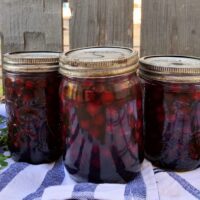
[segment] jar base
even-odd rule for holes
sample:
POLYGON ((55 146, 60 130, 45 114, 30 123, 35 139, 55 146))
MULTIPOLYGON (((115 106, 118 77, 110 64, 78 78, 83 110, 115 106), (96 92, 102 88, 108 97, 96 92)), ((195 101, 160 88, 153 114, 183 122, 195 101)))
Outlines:
MULTIPOLYGON (((89 178, 85 176, 82 175, 73 169, 66 165, 65 166, 70 176, 70 178, 71 178, 75 181, 79 183, 83 183, 88 182, 99 184, 99 183, 103 183, 124 184, 134 180, 134 179, 138 174, 141 171, 135 172, 129 172, 130 176, 130 177, 125 180, 116 172, 114 173, 118 175, 119 176, 112 179, 99 179, 98 177, 98 179, 94 177, 95 178, 89 178)), ((124 173, 128 173, 126 172, 128 171, 124 172, 124 173)))
POLYGON ((49 154, 49 156, 45 155, 45 157, 42 157, 42 155, 38 156, 32 156, 32 158, 28 155, 19 155, 16 153, 12 152, 11 154, 12 158, 15 162, 24 162, 35 165, 47 163, 51 163, 54 162, 60 158, 62 154, 58 154, 58 153, 55 154, 50 156, 49 154))
POLYGON ((179 167, 174 164, 168 163, 161 161, 157 160, 153 160, 146 155, 145 154, 145 158, 149 161, 156 167, 160 168, 168 172, 172 172, 170 171, 177 172, 186 172, 194 170, 198 168, 199 166, 200 168, 200 163, 196 165, 194 166, 196 167, 183 167, 185 166, 181 167, 179 165, 179 167))

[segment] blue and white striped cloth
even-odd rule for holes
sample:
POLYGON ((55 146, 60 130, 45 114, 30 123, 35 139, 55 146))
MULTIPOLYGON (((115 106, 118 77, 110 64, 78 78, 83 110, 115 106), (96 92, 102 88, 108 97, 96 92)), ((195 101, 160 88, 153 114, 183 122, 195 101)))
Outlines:
POLYGON ((200 200, 200 168, 189 172, 179 173, 171 172, 167 172, 162 170, 158 168, 154 168, 154 171, 157 184, 160 198, 160 200, 200 200))
POLYGON ((68 172, 67 172, 61 159, 55 163, 50 164, 36 165, 36 166, 25 163, 13 163, 6 169, 0 173, 0 200, 33 200, 34 199, 51 200, 78 199, 83 200, 89 199, 124 200, 132 200, 130 199, 139 200, 158 200, 158 194, 152 167, 149 162, 145 161, 143 165, 142 172, 131 182, 127 184, 103 184, 81 183, 75 183, 69 176, 68 172))
MULTIPOLYGON (((200 169, 185 173, 180 173, 166 172, 157 168, 153 168, 151 163, 145 160, 142 166, 141 173, 139 173, 133 181, 127 184, 103 184, 81 183, 77 183, 71 179, 64 166, 62 159, 58 160, 57 163, 37 165, 32 165, 25 163, 15 163, 12 159, 8 159, 9 166, 0 172, 0 200, 65 200, 69 199, 74 200, 91 200, 95 199, 102 200, 196 200, 200 199, 200 169)), ((5 116, 5 110, 4 106, 0 105, 0 114, 5 116)))

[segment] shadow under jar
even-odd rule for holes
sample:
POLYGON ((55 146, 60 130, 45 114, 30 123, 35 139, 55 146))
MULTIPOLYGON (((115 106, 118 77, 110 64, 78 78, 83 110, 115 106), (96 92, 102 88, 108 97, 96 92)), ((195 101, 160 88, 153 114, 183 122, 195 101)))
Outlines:
POLYGON ((67 134, 67 150, 65 163, 67 168, 73 179, 79 182, 89 181, 98 183, 101 182, 127 182, 134 179, 135 175, 140 171, 140 165, 143 160, 142 118, 142 101, 141 86, 138 78, 136 75, 136 71, 138 64, 138 58, 137 53, 128 48, 106 47, 100 47, 98 48, 88 48, 76 50, 67 53, 61 57, 61 65, 60 72, 63 76, 60 89, 62 128, 63 133, 67 134))
POLYGON ((46 163, 54 161, 62 155, 65 143, 60 131, 59 108, 59 92, 60 76, 58 72, 59 64, 59 54, 52 52, 21 52, 17 53, 9 53, 4 55, 4 64, 3 68, 6 104, 6 108, 8 116, 8 145, 13 157, 15 161, 19 161, 28 162, 34 164, 46 163))
POLYGON ((163 168, 171 170, 182 171, 192 170, 200 166, 200 59, 198 58, 178 56, 148 56, 140 59, 140 68, 139 72, 140 76, 143 80, 144 88, 144 122, 145 144, 145 156, 156 165, 163 168))

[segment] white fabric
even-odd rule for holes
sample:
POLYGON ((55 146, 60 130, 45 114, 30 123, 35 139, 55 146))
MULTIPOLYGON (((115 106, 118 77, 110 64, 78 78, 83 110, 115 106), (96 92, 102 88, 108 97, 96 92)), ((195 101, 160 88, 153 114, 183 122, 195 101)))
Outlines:
POLYGON ((180 173, 170 172, 166 172, 157 168, 154 169, 154 170, 160 198, 160 200, 200 200, 200 168, 189 172, 180 173))
MULTIPOLYGON (((95 199, 116 200, 139 200, 143 199, 150 200, 159 200, 157 188, 157 186, 155 182, 154 174, 152 169, 152 165, 147 161, 145 160, 143 163, 142 167, 141 172, 145 185, 146 189, 145 194, 146 192, 146 197, 142 198, 142 195, 137 197, 137 195, 133 193, 133 194, 129 193, 129 195, 125 196, 125 192, 127 185, 123 184, 101 184, 97 185, 95 191, 91 194, 87 194, 87 192, 83 192, 79 194, 78 195, 77 191, 75 195, 73 195, 75 184, 71 184, 71 179, 68 177, 69 184, 64 185, 60 186, 54 186, 46 189, 43 195, 42 200, 56 200, 54 199, 60 200, 73 198, 78 197, 81 199, 89 199, 89 196, 94 196, 90 199, 95 199)), ((137 188, 137 191, 141 189, 137 182, 137 181, 131 186, 137 188)))

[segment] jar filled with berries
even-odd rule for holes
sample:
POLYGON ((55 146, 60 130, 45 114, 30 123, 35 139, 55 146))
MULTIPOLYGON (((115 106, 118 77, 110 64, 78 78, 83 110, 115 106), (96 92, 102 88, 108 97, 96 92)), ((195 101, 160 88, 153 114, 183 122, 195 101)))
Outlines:
POLYGON ((89 181, 97 183, 102 182, 127 182, 133 179, 140 170, 140 165, 143 160, 142 116, 142 91, 139 79, 136 75, 136 71, 138 67, 138 57, 137 52, 127 48, 111 47, 95 47, 73 50, 61 56, 60 63, 60 72, 63 76, 60 88, 62 134, 67 136, 67 150, 65 160, 66 168, 74 179, 79 182, 89 181))
POLYGON ((143 79, 144 87, 144 112, 145 156, 156 165, 169 170, 182 171, 192 170, 200 166, 200 59, 195 57, 173 56, 151 56, 147 57, 141 58, 140 63, 140 69, 139 73, 141 78, 143 79))
POLYGON ((58 95, 60 80, 60 76, 58 72, 59 64, 59 54, 52 52, 18 52, 12 53, 5 54, 3 68, 6 104, 6 108, 8 116, 8 145, 13 157, 15 161, 19 161, 28 162, 34 164, 46 163, 54 161, 62 155, 64 149, 65 143, 60 131, 59 108, 59 93, 58 95))

